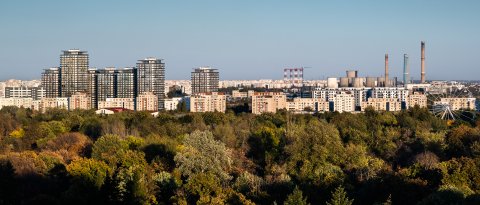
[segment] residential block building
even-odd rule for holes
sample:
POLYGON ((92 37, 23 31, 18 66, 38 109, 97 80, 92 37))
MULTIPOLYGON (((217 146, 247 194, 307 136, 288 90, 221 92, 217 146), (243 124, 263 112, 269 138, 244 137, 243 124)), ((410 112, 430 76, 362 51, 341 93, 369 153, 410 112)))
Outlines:
POLYGON ((135 103, 134 98, 108 98, 104 101, 99 101, 98 103, 98 107, 97 109, 116 108, 128 109, 129 110, 135 110, 135 103))
POLYGON ((33 100, 38 100, 46 96, 45 90, 44 88, 40 86, 36 87, 30 87, 20 86, 18 87, 5 87, 5 98, 33 98, 33 100))
POLYGON ((374 110, 381 111, 391 111, 393 112, 402 110, 402 102, 400 99, 396 98, 368 98, 368 100, 367 101, 362 103, 362 111, 365 111, 366 108, 369 107, 373 108, 374 110))
POLYGON ((342 112, 354 112, 355 110, 355 99, 354 94, 350 91, 342 91, 334 94, 328 100, 330 104, 329 106, 329 110, 333 112, 333 111, 342 112))
POLYGON ((187 107, 190 111, 191 112, 223 112, 223 114, 226 110, 226 96, 224 93, 216 92, 209 92, 207 93, 198 93, 194 94, 187 98, 187 107))
POLYGON ((408 107, 413 107, 417 105, 422 108, 425 107, 427 107, 428 100, 426 95, 422 93, 418 92, 414 92, 414 93, 409 95, 408 97, 407 104, 408 107))
POLYGON ((275 113, 280 109, 286 109, 287 107, 287 101, 286 96, 284 93, 278 92, 255 92, 252 96, 252 113, 254 114, 269 113, 275 113))
POLYGON ((152 92, 146 92, 137 96, 136 101, 136 111, 151 111, 153 112, 158 111, 158 97, 152 92))
POLYGON ((475 101, 476 103, 476 98, 441 98, 439 102, 434 102, 437 104, 447 104, 449 105, 451 110, 455 111, 456 110, 475 110, 476 108, 475 101))
POLYGON ((92 108, 91 101, 92 103, 91 98, 87 93, 83 92, 78 92, 69 97, 68 100, 68 108, 69 110, 82 109, 90 109, 92 108))

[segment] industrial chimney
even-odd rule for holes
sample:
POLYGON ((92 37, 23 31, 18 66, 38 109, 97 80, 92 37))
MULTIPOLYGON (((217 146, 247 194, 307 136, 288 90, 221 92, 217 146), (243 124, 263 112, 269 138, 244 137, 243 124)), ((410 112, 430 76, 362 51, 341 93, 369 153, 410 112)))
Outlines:
POLYGON ((421 41, 421 83, 425 83, 425 42, 423 41, 421 41))
POLYGON ((406 54, 404 54, 404 75, 403 77, 404 87, 407 88, 409 76, 408 60, 408 55, 406 54))
POLYGON ((389 78, 388 63, 388 54, 385 54, 385 77, 384 75, 385 79, 385 83, 384 86, 387 87, 391 86, 389 84, 389 78))

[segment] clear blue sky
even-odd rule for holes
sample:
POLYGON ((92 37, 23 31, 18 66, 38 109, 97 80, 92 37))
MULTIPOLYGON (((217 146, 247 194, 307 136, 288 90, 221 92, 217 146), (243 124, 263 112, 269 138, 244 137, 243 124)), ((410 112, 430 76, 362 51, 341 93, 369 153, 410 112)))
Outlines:
POLYGON ((0 80, 11 79, 39 79, 42 69, 59 65, 59 57, 61 50, 76 48, 88 51, 90 55, 90 66, 100 68, 111 66, 119 67, 134 66, 137 60, 150 56, 165 59, 167 79, 189 79, 192 67, 208 65, 220 69, 222 79, 281 79, 284 67, 311 66, 306 72, 306 79, 319 79, 329 76, 344 76, 346 69, 359 69, 361 77, 383 75, 384 53, 390 53, 391 76, 401 77, 403 53, 409 53, 411 74, 414 79, 420 79, 420 40, 426 41, 426 57, 427 79, 453 79, 480 80, 480 1, 414 0, 391 1, 377 0, 366 1, 248 0, 174 0, 165 1, 153 0, 126 1, 120 0, 103 1, 95 0, 70 1, 66 0, 0 0, 0 80))

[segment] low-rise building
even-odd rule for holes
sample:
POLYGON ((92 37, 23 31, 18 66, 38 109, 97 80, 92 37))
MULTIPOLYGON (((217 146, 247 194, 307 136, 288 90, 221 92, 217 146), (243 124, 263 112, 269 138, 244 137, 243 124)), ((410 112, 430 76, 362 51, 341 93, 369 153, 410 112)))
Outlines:
POLYGON ((98 104, 98 109, 109 108, 121 108, 131 110, 135 110, 135 102, 133 98, 106 98, 106 100, 104 101, 99 101, 98 104))
POLYGON ((41 112, 45 112, 48 109, 56 108, 63 109, 68 109, 69 105, 69 102, 67 97, 58 97, 56 98, 42 98, 40 101, 39 109, 41 112))
POLYGON ((34 105, 33 101, 35 101, 31 98, 0 98, 0 109, 4 108, 2 107, 11 106, 20 107, 33 109, 35 108, 34 105))
POLYGON ((206 93, 200 93, 194 94, 187 98, 187 107, 190 111, 191 112, 224 112, 226 111, 226 96, 224 93, 216 92, 210 92, 206 93))
POLYGON ((169 110, 174 111, 172 110, 177 110, 179 103, 182 102, 183 98, 179 97, 174 97, 176 98, 169 98, 165 99, 164 103, 165 103, 164 107, 167 111, 169 110))
POLYGON ((101 108, 103 109, 99 109, 95 111, 96 114, 107 115, 108 115, 121 112, 127 111, 131 111, 130 109, 120 108, 101 108))
POLYGON ((105 115, 110 115, 115 113, 114 111, 104 108, 100 109, 99 109, 95 111, 96 114, 105 115))

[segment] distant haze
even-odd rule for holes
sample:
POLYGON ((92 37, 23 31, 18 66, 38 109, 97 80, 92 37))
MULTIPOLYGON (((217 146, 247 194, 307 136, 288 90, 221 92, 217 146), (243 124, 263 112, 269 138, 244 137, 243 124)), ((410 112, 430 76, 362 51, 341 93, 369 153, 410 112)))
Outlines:
POLYGON ((415 0, 395 1, 312 1, 252 0, 230 1, 226 0, 140 1, 96 1, 92 0, 76 1, 47 0, 42 1, 0 1, 0 80, 11 79, 40 79, 41 69, 59 66, 59 56, 62 50, 77 48, 90 52, 90 67, 134 67, 137 60, 152 56, 165 59, 167 79, 189 79, 193 67, 208 66, 219 69, 221 79, 281 79, 284 67, 310 67, 305 70, 305 79, 321 79, 331 76, 344 76, 347 69, 358 69, 360 76, 383 76, 384 54, 389 53, 390 76, 402 79, 403 53, 409 53, 410 75, 417 81, 420 77, 420 41, 426 41, 426 80, 445 79, 479 80, 480 76, 480 1, 415 0))

